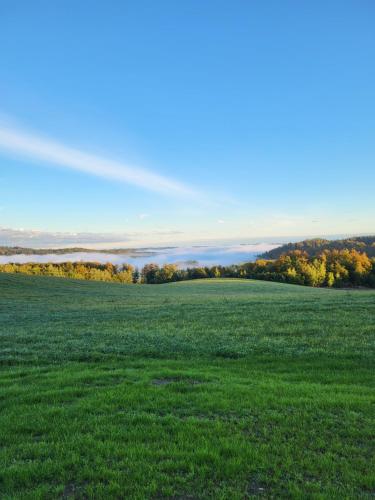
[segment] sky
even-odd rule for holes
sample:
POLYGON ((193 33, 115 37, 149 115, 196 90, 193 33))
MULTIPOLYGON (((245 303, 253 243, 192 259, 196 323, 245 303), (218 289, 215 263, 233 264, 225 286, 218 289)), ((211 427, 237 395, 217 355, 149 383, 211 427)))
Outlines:
POLYGON ((171 0, 104 1, 66 0, 62 2, 0 0, 0 244, 59 246, 86 243, 90 246, 126 246, 227 240, 246 241, 257 239, 375 233, 375 3, 371 0, 340 1, 218 0, 176 2, 171 0))

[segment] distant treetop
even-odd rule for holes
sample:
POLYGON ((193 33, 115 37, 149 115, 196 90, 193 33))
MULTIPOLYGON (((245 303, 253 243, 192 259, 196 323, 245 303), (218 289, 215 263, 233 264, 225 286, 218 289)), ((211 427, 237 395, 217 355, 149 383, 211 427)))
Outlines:
POLYGON ((375 236, 359 236, 344 239, 334 240, 323 239, 321 238, 309 239, 299 242, 285 244, 272 250, 266 252, 260 255, 259 258, 268 259, 277 259, 282 255, 295 250, 300 250, 306 252, 310 258, 319 255, 325 250, 333 250, 352 249, 366 253, 370 257, 375 257, 375 236))

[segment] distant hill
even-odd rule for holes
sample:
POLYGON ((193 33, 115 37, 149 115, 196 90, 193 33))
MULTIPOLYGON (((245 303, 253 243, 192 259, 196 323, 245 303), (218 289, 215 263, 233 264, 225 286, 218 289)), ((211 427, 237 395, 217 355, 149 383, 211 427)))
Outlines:
POLYGON ((370 257, 375 257, 375 236, 360 236, 337 240, 331 240, 318 238, 305 240, 300 242, 285 244, 272 250, 266 252, 260 255, 259 258, 268 259, 277 259, 283 254, 295 250, 299 250, 307 252, 309 256, 319 255, 324 250, 331 250, 335 249, 339 250, 346 249, 354 249, 360 252, 365 252, 370 257))
POLYGON ((116 248, 114 249, 94 249, 77 247, 69 248, 39 248, 41 249, 13 246, 0 246, 0 256, 25 255, 45 255, 54 254, 61 255, 75 253, 96 253, 117 254, 133 256, 152 256, 158 253, 149 249, 141 249, 143 248, 133 249, 116 248))

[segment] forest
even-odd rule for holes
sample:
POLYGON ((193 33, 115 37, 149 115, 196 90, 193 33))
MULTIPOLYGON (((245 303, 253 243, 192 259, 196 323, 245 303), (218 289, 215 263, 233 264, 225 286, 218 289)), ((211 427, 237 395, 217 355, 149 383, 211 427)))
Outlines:
POLYGON ((0 272, 63 277, 76 279, 117 282, 127 284, 135 284, 139 283, 156 284, 206 278, 241 278, 254 279, 318 287, 375 287, 375 259, 369 257, 366 253, 351 249, 323 250, 318 256, 311 256, 304 250, 292 250, 281 255, 275 259, 262 259, 238 265, 202 267, 194 267, 183 269, 174 264, 166 264, 162 266, 153 263, 147 264, 140 270, 128 264, 117 266, 110 263, 102 264, 94 262, 36 263, 12 263, 0 265, 0 272))
POLYGON ((346 249, 351 250, 356 250, 359 252, 365 252, 370 257, 375 257, 375 236, 359 236, 342 239, 331 240, 320 238, 309 239, 293 243, 288 243, 273 249, 262 254, 260 257, 266 259, 278 259, 281 255, 294 250, 300 250, 306 252, 311 257, 318 256, 325 250, 342 250, 346 249))

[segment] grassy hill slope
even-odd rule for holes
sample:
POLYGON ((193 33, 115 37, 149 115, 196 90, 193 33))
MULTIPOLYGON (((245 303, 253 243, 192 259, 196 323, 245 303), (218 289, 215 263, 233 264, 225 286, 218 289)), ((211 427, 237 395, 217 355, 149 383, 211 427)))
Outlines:
POLYGON ((132 286, 5 274, 0 275, 0 440, 0 495, 5 498, 194 498, 307 497, 334 498, 353 497, 370 498, 374 491, 373 436, 375 304, 375 292, 317 289, 248 280, 202 280, 155 286, 132 286))

